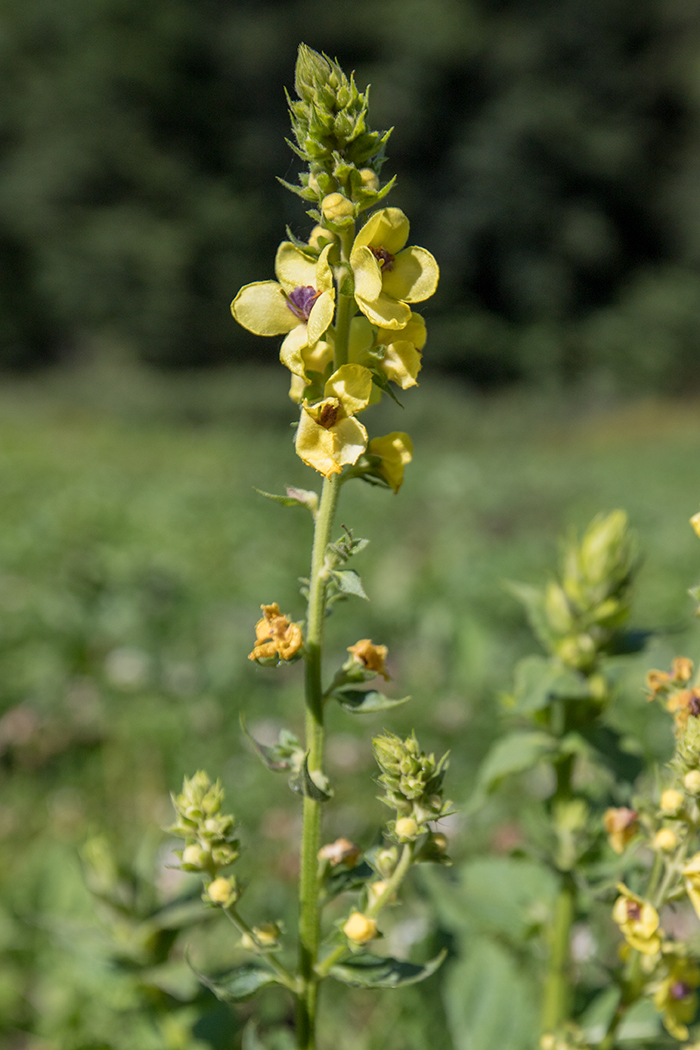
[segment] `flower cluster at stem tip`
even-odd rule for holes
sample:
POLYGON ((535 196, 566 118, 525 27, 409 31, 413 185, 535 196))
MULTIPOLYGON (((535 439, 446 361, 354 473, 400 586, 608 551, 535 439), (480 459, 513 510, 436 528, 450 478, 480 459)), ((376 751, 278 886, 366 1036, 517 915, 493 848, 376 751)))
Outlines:
POLYGON ((222 875, 223 870, 232 865, 239 857, 239 842, 233 835, 235 820, 234 815, 220 813, 224 795, 220 782, 212 783, 205 772, 199 771, 191 778, 184 777, 182 793, 171 796, 176 816, 176 823, 166 830, 185 841, 184 849, 175 853, 180 859, 180 867, 185 871, 202 873, 205 883, 204 901, 227 908, 235 903, 240 895, 235 877, 222 875))
POLYGON ((380 176, 388 133, 372 132, 367 125, 368 91, 361 93, 335 62, 301 44, 296 67, 295 86, 299 101, 288 99, 296 144, 291 147, 308 164, 297 185, 283 184, 313 206, 308 213, 316 225, 304 241, 291 234, 279 245, 274 266, 276 279, 253 282, 242 287, 230 305, 234 318, 246 329, 260 336, 283 336, 279 358, 291 373, 290 397, 301 407, 295 447, 301 460, 327 478, 344 472, 398 491, 413 451, 410 437, 401 431, 371 438, 357 416, 387 393, 396 399, 390 384, 404 390, 416 385, 426 339, 426 322, 412 307, 434 295, 439 277, 438 265, 429 250, 409 244, 409 220, 398 207, 376 207, 392 188, 393 180, 382 184, 380 176), (356 223, 367 210, 375 208, 356 233, 356 223))

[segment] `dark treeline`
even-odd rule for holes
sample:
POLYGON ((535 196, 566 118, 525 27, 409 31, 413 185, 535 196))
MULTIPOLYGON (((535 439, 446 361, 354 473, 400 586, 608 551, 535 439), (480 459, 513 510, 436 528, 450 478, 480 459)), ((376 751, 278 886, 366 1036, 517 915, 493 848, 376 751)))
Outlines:
POLYGON ((295 179, 296 163, 283 138, 289 132, 283 88, 292 83, 296 46, 301 39, 355 69, 361 86, 371 81, 373 126, 395 126, 388 169, 399 174, 393 201, 411 216, 413 237, 440 257, 442 286, 429 308, 429 361, 486 386, 527 378, 543 382, 595 377, 604 382, 682 392, 700 383, 700 8, 690 0, 318 0, 4 0, 0 52, 0 364, 13 368, 38 365, 95 345, 127 347, 149 362, 171 367, 215 363, 273 354, 272 343, 249 337, 231 322, 227 304, 241 283, 271 276, 273 252, 286 222, 300 235, 309 229, 301 202, 276 184, 275 175, 295 179))

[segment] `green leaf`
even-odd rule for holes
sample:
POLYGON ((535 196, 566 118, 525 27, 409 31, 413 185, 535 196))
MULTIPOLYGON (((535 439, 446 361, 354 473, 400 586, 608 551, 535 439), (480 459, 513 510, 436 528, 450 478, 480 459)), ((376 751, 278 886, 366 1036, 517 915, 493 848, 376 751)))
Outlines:
POLYGON ((341 593, 356 596, 368 600, 369 599, 364 590, 359 574, 353 570, 350 569, 346 570, 332 570, 331 576, 341 593))
POLYGON ((396 699, 387 697, 375 690, 367 690, 348 689, 346 690, 339 690, 331 694, 340 704, 343 709, 354 714, 363 714, 377 712, 398 706, 408 701, 410 696, 396 699))
POLYGON ((466 954, 448 971, 444 995, 447 1016, 455 1050, 531 1050, 537 1025, 536 1006, 539 991, 534 984, 518 971, 510 955, 504 948, 488 939, 479 937, 467 942, 466 954))
POLYGON ((254 491, 263 496, 275 502, 284 506, 299 506, 308 508, 314 516, 318 508, 318 494, 312 491, 287 486, 286 495, 272 494, 254 487, 254 491))
POLYGON ((444 961, 447 953, 445 949, 432 960, 423 966, 400 960, 375 956, 368 953, 356 956, 331 968, 330 975, 340 982, 354 987, 377 988, 394 988, 419 982, 432 975, 444 961))
POLYGON ((332 798, 332 791, 326 791, 313 780, 308 768, 308 753, 304 758, 300 771, 296 776, 290 779, 290 786, 292 790, 315 801, 323 802, 328 801, 332 798))
POLYGON ((192 968, 198 979, 205 987, 209 988, 218 999, 224 1002, 240 1002, 250 998, 260 989, 272 983, 278 983, 275 973, 256 964, 247 964, 233 970, 222 976, 212 977, 200 972, 194 967, 192 968))
POLYGON ((342 892, 355 891, 363 889, 368 879, 375 877, 375 872, 367 862, 363 861, 351 868, 340 865, 329 871, 324 880, 325 899, 330 900, 342 892))
POLYGON ((552 638, 544 607, 544 594, 537 588, 528 584, 512 581, 505 581, 505 588, 522 603, 525 608, 528 620, 533 631, 546 649, 551 651, 552 638))
POLYGON ((558 749, 558 741, 546 733, 539 731, 515 731, 498 740, 487 755, 479 771, 475 792, 469 807, 470 811, 482 803, 486 794, 493 790, 503 778, 509 775, 522 772, 534 766, 545 756, 552 756, 558 749))
POLYGON ((514 690, 515 708, 519 713, 533 713, 547 707, 554 699, 584 699, 590 697, 590 689, 586 677, 579 672, 563 668, 555 662, 544 657, 535 655, 524 658, 516 665, 514 690))
POLYGON ((247 729, 244 715, 240 713, 239 720, 244 739, 253 753, 258 757, 267 768, 273 771, 283 771, 299 768, 299 758, 302 751, 300 743, 294 734, 286 730, 281 730, 278 745, 264 745, 255 740, 247 729))

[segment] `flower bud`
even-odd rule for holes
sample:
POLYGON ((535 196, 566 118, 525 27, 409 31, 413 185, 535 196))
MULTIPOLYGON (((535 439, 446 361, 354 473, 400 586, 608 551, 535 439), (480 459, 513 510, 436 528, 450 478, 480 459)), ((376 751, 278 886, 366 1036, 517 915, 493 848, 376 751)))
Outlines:
POLYGON ((675 833, 669 828, 662 828, 657 833, 653 841, 653 848, 665 851, 672 851, 678 844, 678 839, 675 833))
POLYGON ((225 907, 234 902, 237 898, 235 879, 222 877, 218 877, 210 883, 206 889, 205 898, 216 904, 221 905, 225 907))
POLYGON ((700 770, 691 770, 684 778, 683 783, 686 790, 691 794, 700 794, 700 770))
POLYGON ((448 838, 442 833, 436 832, 431 835, 432 844, 441 852, 446 852, 448 845, 448 838))
POLYGON ((395 826, 395 832, 400 841, 404 842, 413 841, 416 839, 419 833, 419 828, 417 823, 412 817, 404 817, 396 821, 395 826))
POLYGON ((353 912, 343 927, 343 931, 347 938, 357 944, 364 944, 374 939, 377 933, 377 929, 376 922, 363 914, 358 912, 353 912))
POLYGON ((206 868, 211 859, 211 855, 198 844, 192 844, 185 847, 182 854, 181 864, 184 870, 201 870, 206 868))
POLYGON ((684 797, 682 793, 674 789, 667 789, 662 794, 660 800, 660 809, 667 814, 674 814, 683 806, 684 797))
POLYGON ((390 877, 395 868, 398 857, 398 852, 396 846, 378 851, 375 860, 377 869, 384 878, 390 877))
POLYGON ((359 171, 362 184, 362 188, 367 191, 376 192, 379 190, 379 179, 376 173, 371 168, 364 168, 359 171))
POLYGON ((354 206, 351 201, 338 192, 326 195, 321 203, 321 207, 323 216, 327 221, 337 223, 350 218, 354 217, 354 206))

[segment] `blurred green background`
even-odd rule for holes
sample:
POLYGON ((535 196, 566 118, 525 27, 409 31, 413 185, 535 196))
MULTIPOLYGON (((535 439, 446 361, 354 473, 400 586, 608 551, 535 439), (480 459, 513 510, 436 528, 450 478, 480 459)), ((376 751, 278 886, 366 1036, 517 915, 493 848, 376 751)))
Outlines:
POLYGON ((302 236, 309 230, 302 204, 277 185, 275 175, 294 179, 297 162, 283 140, 289 129, 283 92, 291 84, 298 41, 328 52, 371 87, 374 127, 395 126, 388 155, 399 180, 393 200, 410 215, 416 240, 439 254, 443 273, 440 292, 429 308, 430 362, 482 385, 504 385, 523 378, 543 385, 582 379, 596 386, 682 391, 698 384, 700 209, 696 190, 700 160, 700 11, 687 0, 294 0, 5 0, 0 39, 0 363, 17 369, 81 354, 125 352, 167 367, 270 358, 270 347, 231 327, 227 305, 241 283, 270 276, 272 254, 286 222, 302 236))
MULTIPOLYGON (((5 0, 0 39, 0 658, 0 1048, 16 1050, 231 1050, 252 1007, 231 1016, 193 983, 182 954, 189 940, 195 961, 225 966, 238 958, 229 935, 214 921, 166 943, 186 923, 157 910, 175 894, 195 892, 169 869, 168 792, 201 765, 223 780, 247 850, 241 862, 253 919, 284 917, 292 926, 298 804, 283 780, 264 771, 240 744, 239 711, 262 740, 299 723, 300 668, 274 672, 247 661, 260 602, 276 601, 294 618, 304 615, 296 578, 306 574, 311 523, 303 511, 278 507, 252 492, 313 483, 294 453, 289 428, 295 415, 273 341, 257 340, 232 323, 227 305, 241 283, 268 278, 285 223, 302 236, 310 228, 300 203, 274 181, 295 176, 284 98, 300 39, 331 54, 372 88, 373 126, 394 126, 388 170, 399 173, 393 202, 410 214, 413 238, 434 252, 442 266, 441 290, 425 311, 430 332, 420 390, 367 414, 371 431, 409 430, 417 452, 399 496, 348 485, 338 519, 372 540, 357 563, 372 603, 348 602, 329 621, 331 660, 360 636, 390 645, 391 690, 414 699, 385 720, 332 712, 329 769, 338 793, 326 829, 369 845, 383 813, 375 795, 369 739, 378 729, 417 730, 424 747, 453 750, 449 790, 459 804, 467 800, 477 764, 502 725, 498 694, 510 686, 514 661, 536 647, 503 580, 540 581, 556 563, 557 536, 605 509, 627 508, 645 554, 634 620, 655 632, 648 655, 623 662, 616 718, 653 761, 667 756, 671 729, 642 699, 643 672, 680 652, 700 656, 688 587, 700 576, 700 547, 686 521, 697 508, 699 337, 700 13, 691 0, 430 0, 238 2, 223 0, 5 0), (78 855, 92 841, 88 882, 112 902, 95 907, 78 855), (118 880, 107 855, 126 867, 118 880)), ((339 1050, 463 1050, 464 985, 440 975, 406 993, 330 992, 323 1037, 339 1050)), ((489 848, 503 854, 522 839, 517 792, 503 793, 478 816, 452 822, 457 887, 471 858, 489 848)), ((390 919, 390 950, 427 954, 443 942, 459 956, 461 935, 443 910, 436 934, 428 918, 434 886, 416 881, 406 911, 390 919)), ((285 1001, 268 992, 262 999, 263 1022, 285 1026, 285 1001)))

